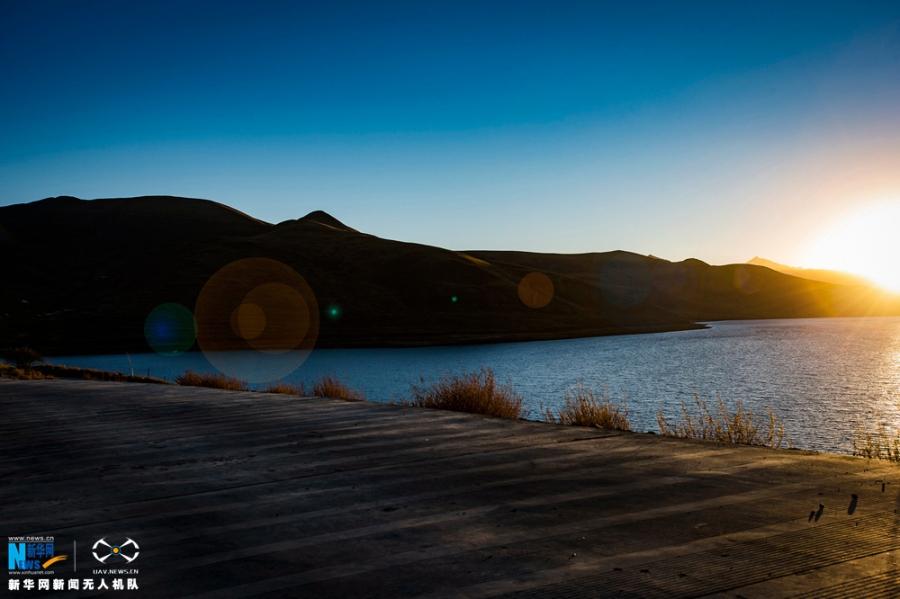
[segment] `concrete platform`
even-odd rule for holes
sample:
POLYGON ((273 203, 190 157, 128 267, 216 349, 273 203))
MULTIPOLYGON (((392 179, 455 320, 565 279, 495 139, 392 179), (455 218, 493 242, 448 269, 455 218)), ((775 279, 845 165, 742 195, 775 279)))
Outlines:
POLYGON ((709 445, 654 437, 374 404, 164 386, 76 381, 1 381, 0 529, 6 535, 50 534, 75 536, 79 544, 79 567, 90 568, 90 543, 104 535, 134 538, 140 545, 140 591, 125 596, 170 597, 643 597, 900 597, 900 520, 897 514, 900 471, 894 466, 843 457, 709 445))

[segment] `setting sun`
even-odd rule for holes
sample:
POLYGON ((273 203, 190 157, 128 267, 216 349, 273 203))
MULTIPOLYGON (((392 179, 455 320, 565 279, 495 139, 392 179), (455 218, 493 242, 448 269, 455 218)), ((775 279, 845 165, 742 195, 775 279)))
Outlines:
POLYGON ((843 271, 865 277, 877 285, 891 292, 900 293, 900 237, 897 232, 900 227, 900 200, 872 204, 834 223, 819 236, 810 247, 804 260, 806 267, 824 268, 843 271))

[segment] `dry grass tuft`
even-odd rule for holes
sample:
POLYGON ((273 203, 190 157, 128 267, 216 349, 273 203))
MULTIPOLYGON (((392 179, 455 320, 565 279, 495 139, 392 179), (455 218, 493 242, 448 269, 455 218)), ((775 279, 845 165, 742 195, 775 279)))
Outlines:
POLYGON ((237 391, 245 391, 249 390, 247 383, 238 379, 221 374, 205 373, 199 373, 189 370, 175 378, 175 382, 180 385, 185 386, 195 386, 237 391))
POLYGON ((627 412, 624 407, 613 403, 606 394, 599 398, 592 389, 579 385, 571 392, 567 391, 562 408, 554 415, 551 410, 547 410, 545 414, 547 421, 565 425, 584 426, 589 426, 598 428, 630 431, 631 427, 627 412))
POLYGON ((46 375, 39 371, 31 368, 19 368, 15 366, 6 364, 0 364, 0 378, 7 378, 19 380, 36 380, 49 378, 53 378, 52 376, 46 375))
POLYGON ((657 418, 660 434, 675 437, 711 441, 726 444, 754 445, 775 448, 781 447, 784 437, 783 421, 775 416, 774 412, 769 408, 767 416, 762 422, 738 400, 733 410, 729 409, 720 397, 715 410, 711 410, 705 400, 695 395, 696 412, 692 413, 682 401, 681 412, 674 424, 669 423, 661 411, 657 413, 657 418))
POLYGON ((489 369, 484 369, 478 372, 452 376, 445 376, 429 387, 412 386, 413 399, 412 406, 474 413, 510 419, 518 419, 521 413, 522 399, 509 385, 503 386, 497 384, 493 372, 489 369))
POLYGON ((262 392, 267 393, 291 395, 301 396, 301 397, 306 395, 305 387, 302 383, 298 385, 294 385, 286 383, 275 383, 262 390, 262 392))
POLYGON ((360 401, 364 400, 364 395, 360 392, 349 387, 334 377, 330 376, 325 376, 314 384, 312 391, 312 395, 325 398, 340 399, 348 401, 360 401))
POLYGON ((853 455, 873 459, 895 462, 900 462, 900 432, 895 430, 890 432, 882 422, 876 431, 866 430, 856 430, 853 441, 853 455))

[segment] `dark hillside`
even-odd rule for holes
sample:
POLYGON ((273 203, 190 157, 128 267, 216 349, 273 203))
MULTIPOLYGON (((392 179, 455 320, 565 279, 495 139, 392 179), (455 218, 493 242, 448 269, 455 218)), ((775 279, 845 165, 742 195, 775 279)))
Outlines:
POLYGON ((621 251, 573 255, 475 251, 462 252, 384 239, 358 232, 321 210, 274 226, 208 200, 157 196, 87 201, 65 197, 0 208, 0 239, 5 259, 4 284, 0 293, 0 346, 26 344, 48 353, 147 351, 143 329, 145 317, 159 303, 176 302, 193 309, 203 285, 223 266, 244 258, 270 258, 287 264, 308 281, 321 314, 318 346, 391 346, 535 339, 688 328, 703 320, 900 313, 899 304, 868 288, 828 284, 794 277, 755 265, 710 266, 698 260, 674 262, 621 251), (538 293, 540 307, 526 305, 519 293, 538 293), (539 288, 521 287, 537 280, 539 288))

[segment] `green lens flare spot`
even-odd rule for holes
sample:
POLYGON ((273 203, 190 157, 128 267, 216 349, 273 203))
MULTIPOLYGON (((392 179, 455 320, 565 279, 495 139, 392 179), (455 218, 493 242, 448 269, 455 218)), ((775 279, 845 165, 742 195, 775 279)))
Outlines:
POLYGON ((458 303, 459 299, 460 298, 456 295, 452 295, 450 298, 451 303, 455 303, 454 304, 458 303))
POLYGON ((326 314, 328 318, 332 320, 336 320, 340 318, 342 314, 342 310, 340 306, 334 304, 329 306, 326 310, 326 314))
POLYGON ((183 305, 176 303, 164 303, 154 308, 145 319, 144 328, 145 337, 149 346, 156 352, 163 355, 177 355, 190 349, 194 344, 196 337, 196 325, 193 313, 183 305))

